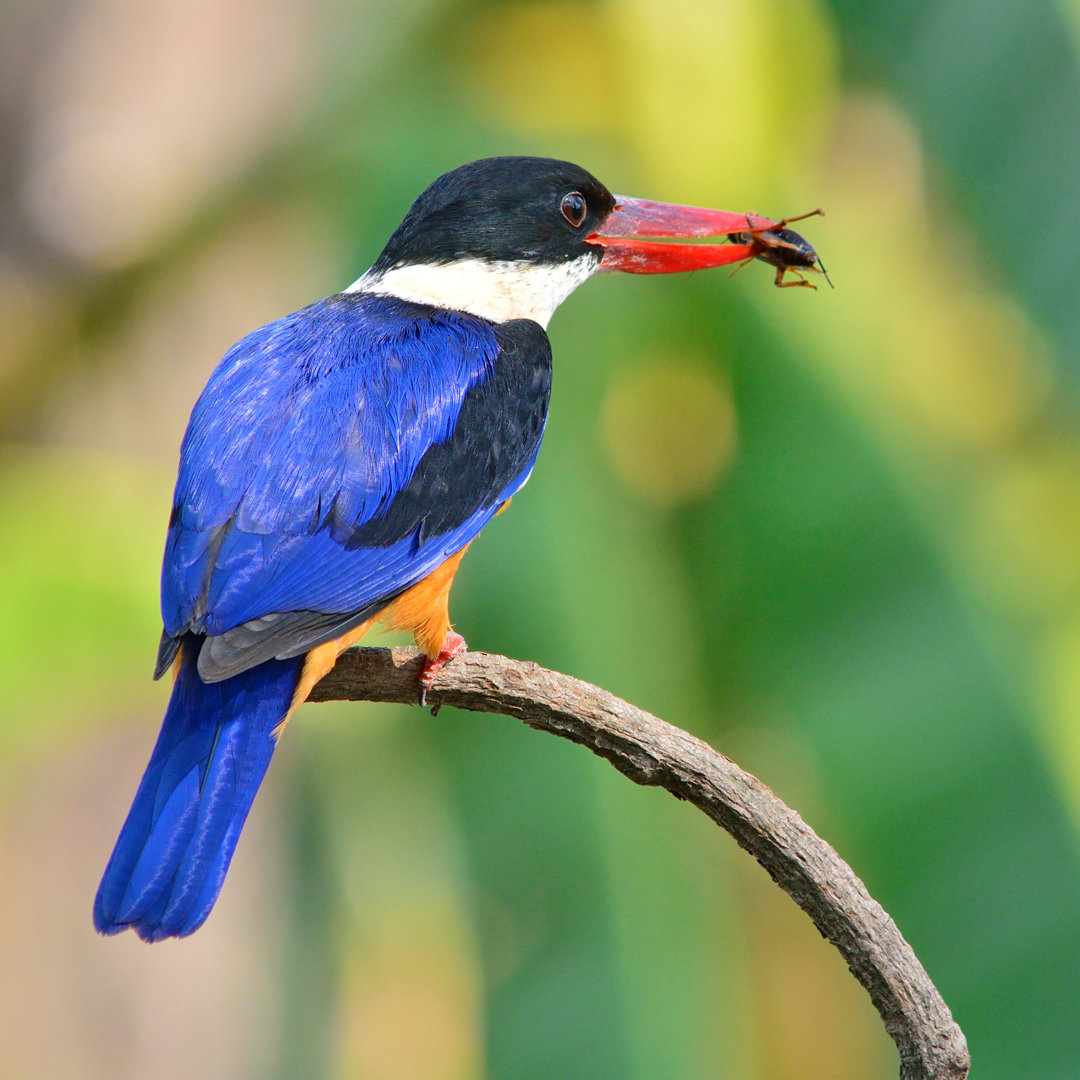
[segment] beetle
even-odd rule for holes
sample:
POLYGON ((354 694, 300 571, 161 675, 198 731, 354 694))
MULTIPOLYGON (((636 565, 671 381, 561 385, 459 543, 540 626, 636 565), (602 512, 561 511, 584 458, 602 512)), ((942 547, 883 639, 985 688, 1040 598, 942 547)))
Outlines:
MULTIPOLYGON (((815 285, 805 279, 800 271, 811 271, 823 274, 829 285, 833 287, 826 270, 815 249, 802 235, 786 227, 792 222, 819 215, 824 217, 824 212, 821 208, 780 221, 768 228, 754 227, 748 215, 747 219, 748 231, 728 234, 728 240, 733 243, 751 246, 754 250, 750 257, 766 262, 776 268, 775 285, 779 288, 801 286, 817 289, 815 285), (790 272, 799 280, 785 281, 784 275, 790 272)), ((745 266, 745 261, 738 268, 745 266)))

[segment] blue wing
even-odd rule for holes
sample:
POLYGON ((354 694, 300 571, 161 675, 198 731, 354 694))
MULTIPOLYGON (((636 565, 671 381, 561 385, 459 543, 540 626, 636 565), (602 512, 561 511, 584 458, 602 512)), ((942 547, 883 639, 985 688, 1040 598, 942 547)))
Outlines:
POLYGON ((497 325, 476 317, 369 295, 342 293, 262 328, 235 345, 217 368, 196 405, 183 444, 162 575, 163 659, 171 659, 171 643, 187 631, 209 636, 222 663, 199 663, 203 677, 224 678, 273 656, 290 657, 367 618, 470 541, 526 479, 540 447, 550 388, 550 351, 542 328, 526 321, 497 325))

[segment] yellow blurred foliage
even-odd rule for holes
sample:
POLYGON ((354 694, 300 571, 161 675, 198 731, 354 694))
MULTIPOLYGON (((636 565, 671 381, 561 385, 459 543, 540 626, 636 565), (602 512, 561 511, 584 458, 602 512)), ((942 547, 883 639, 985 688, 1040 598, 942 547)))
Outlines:
POLYGON ((1048 719, 1045 730, 1051 758, 1056 762, 1058 777, 1064 781, 1061 785, 1062 791, 1069 803, 1074 820, 1080 828, 1080 725, 1076 722, 1080 713, 1080 612, 1074 610, 1058 627, 1039 654, 1041 661, 1035 673, 1041 694, 1039 703, 1048 719))
POLYGON ((853 100, 838 113, 835 123, 836 152, 822 181, 821 201, 839 207, 820 228, 825 239, 818 243, 842 296, 783 314, 798 334, 817 336, 815 355, 880 438, 884 432, 898 445, 922 444, 924 452, 982 456, 998 453, 1039 418, 1052 388, 1046 345, 1017 308, 988 285, 960 227, 943 213, 939 222, 928 219, 920 162, 909 126, 889 102, 853 100))
POLYGON ((619 113, 613 57, 603 43, 608 37, 608 23, 603 7, 555 1, 515 4, 484 11, 467 30, 475 62, 466 73, 472 93, 497 122, 511 130, 540 134, 595 134, 617 122, 619 113))
POLYGON ((460 928, 433 921, 429 911, 423 920, 406 920, 392 933, 380 933, 371 946, 353 952, 347 965, 341 999, 342 1077, 369 1080, 468 1080, 479 1075, 478 1015, 480 994, 475 972, 465 965, 459 948, 460 928), (416 929, 422 925, 429 931, 418 938, 416 929))
POLYGON ((136 460, 119 456, 50 449, 0 448, 0 679, 5 695, 0 725, 4 746, 3 764, 11 765, 16 751, 33 746, 44 749, 132 705, 152 702, 162 694, 149 678, 160 622, 155 606, 161 539, 168 512, 170 478, 166 473, 136 460))
POLYGON ((681 357, 649 357, 630 370, 619 370, 609 387, 602 404, 601 427, 607 456, 618 477, 630 492, 658 505, 672 506, 707 494, 730 464, 736 441, 735 413, 729 389, 707 361, 681 357))
POLYGON ((789 198, 799 187, 796 177, 813 165, 836 75, 835 44, 822 9, 812 0, 728 0, 704 5, 696 0, 611 0, 608 9, 620 64, 623 130, 658 191, 673 193, 676 200, 714 205, 719 195, 729 209, 763 210, 756 202, 764 198, 789 198))
POLYGON ((654 190, 639 194, 714 204, 719 197, 734 209, 759 209, 757 201, 798 190, 797 179, 816 159, 836 76, 835 45, 821 9, 814 1, 728 0, 711 4, 682 0, 659 5, 649 0, 612 0, 594 7, 553 0, 514 4, 481 13, 466 31, 475 63, 468 76, 473 95, 494 120, 511 131, 562 136, 601 134, 624 139, 638 154, 638 167, 654 190))
POLYGON ((975 494, 962 546, 972 554, 971 566, 978 574, 984 591, 999 603, 1004 603, 1026 616, 1035 615, 1047 619, 1050 626, 1065 610, 1080 616, 1080 492, 1080 451, 1070 443, 1042 440, 1014 454, 983 476, 975 494))

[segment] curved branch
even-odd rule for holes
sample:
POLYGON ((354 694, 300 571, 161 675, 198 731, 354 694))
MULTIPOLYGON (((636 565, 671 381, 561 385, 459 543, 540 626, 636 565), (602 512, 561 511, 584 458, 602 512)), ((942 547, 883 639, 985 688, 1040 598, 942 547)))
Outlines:
MULTIPOLYGON (((824 937, 840 951, 849 967, 868 992, 901 1056, 900 1080, 965 1080, 970 1063, 965 1038, 929 977, 891 919, 839 855, 761 782, 707 744, 594 686, 528 663, 473 651, 459 657, 440 671, 428 696, 430 704, 509 715, 537 728, 587 746, 638 784, 660 786, 706 813, 762 864, 777 884, 808 914, 824 937)), ((415 649, 361 649, 348 650, 310 696, 312 701, 359 700, 416 704, 420 657, 415 649)))

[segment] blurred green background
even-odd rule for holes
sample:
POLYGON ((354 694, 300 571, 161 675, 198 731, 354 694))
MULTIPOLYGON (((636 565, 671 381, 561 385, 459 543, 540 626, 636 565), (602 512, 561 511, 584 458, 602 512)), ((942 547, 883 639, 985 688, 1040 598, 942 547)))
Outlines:
POLYGON ((210 922, 190 940, 154 946, 92 934, 90 900, 156 733, 168 688, 152 682, 158 564, 180 436, 195 395, 225 348, 250 328, 345 286, 367 267, 413 198, 438 173, 484 154, 537 153, 574 159, 623 194, 779 215, 828 208, 805 227, 837 289, 775 291, 769 267, 652 279, 611 276, 590 282, 554 318, 555 393, 545 446, 530 486, 472 548, 455 587, 454 621, 474 647, 531 659, 598 683, 708 740, 764 779, 842 853, 899 923, 967 1033, 980 1080, 1080 1077, 1080 34, 1077 0, 945 0, 873 5, 847 0, 607 0, 596 2, 205 0, 10 0, 0 11, 0 943, 0 1076, 16 1078, 199 1078, 839 1080, 897 1075, 896 1056, 863 992, 797 908, 715 826, 661 792, 640 789, 580 749, 492 717, 351 705, 308 706, 288 730, 210 922))

